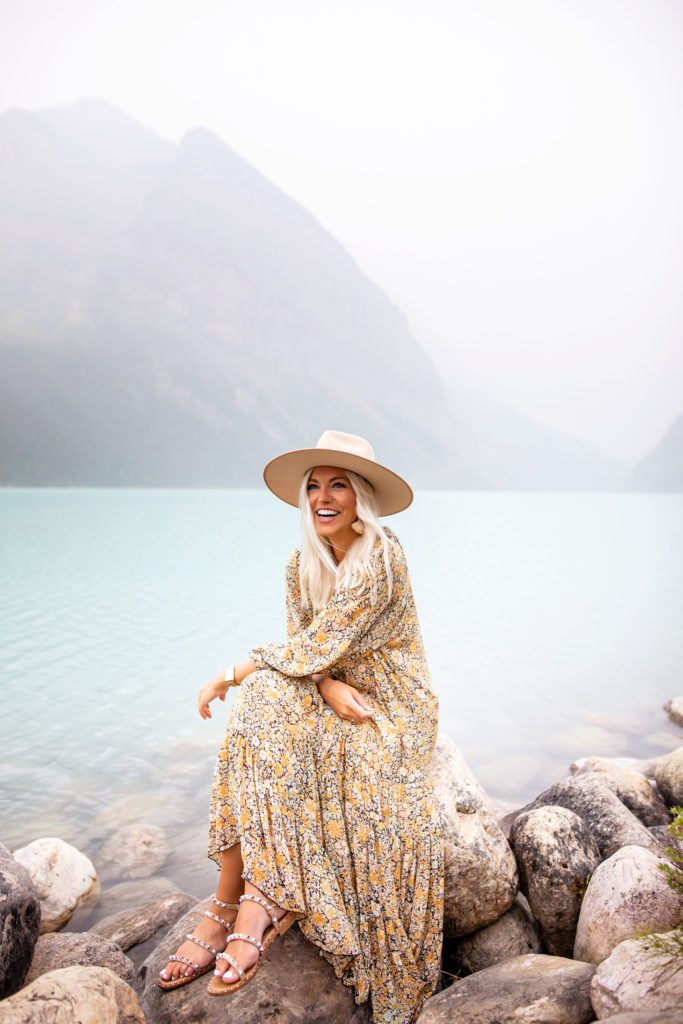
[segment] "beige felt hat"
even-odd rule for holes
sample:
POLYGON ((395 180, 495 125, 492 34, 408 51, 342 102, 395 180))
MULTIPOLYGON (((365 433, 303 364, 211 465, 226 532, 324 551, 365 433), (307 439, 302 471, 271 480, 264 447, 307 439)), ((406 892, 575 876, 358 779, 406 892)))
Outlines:
POLYGON ((298 507, 298 496, 302 478, 308 469, 317 466, 331 466, 353 471, 367 479, 374 488, 379 508, 379 515, 389 515, 402 511, 410 505, 413 499, 413 491, 405 480, 376 461, 373 447, 366 439, 357 435, 327 429, 320 437, 315 447, 285 452, 268 462, 263 471, 264 482, 276 496, 291 505, 298 507))

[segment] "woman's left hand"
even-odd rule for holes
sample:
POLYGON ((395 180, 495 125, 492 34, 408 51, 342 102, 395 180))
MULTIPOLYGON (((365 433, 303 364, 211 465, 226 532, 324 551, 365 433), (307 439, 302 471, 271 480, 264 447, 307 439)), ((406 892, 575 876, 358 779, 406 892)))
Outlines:
POLYGON ((215 679, 208 683, 199 691, 198 698, 198 709, 200 714, 203 719, 210 719, 212 716, 209 706, 210 702, 217 698, 225 702, 228 685, 223 676, 219 675, 215 679))

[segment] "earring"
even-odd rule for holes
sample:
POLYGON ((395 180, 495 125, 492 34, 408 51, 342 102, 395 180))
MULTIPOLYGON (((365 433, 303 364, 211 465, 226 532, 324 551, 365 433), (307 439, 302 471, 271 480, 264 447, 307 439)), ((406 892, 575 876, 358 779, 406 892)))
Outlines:
POLYGON ((351 527, 355 532, 359 534, 363 534, 365 529, 364 524, 357 518, 351 525, 351 527))

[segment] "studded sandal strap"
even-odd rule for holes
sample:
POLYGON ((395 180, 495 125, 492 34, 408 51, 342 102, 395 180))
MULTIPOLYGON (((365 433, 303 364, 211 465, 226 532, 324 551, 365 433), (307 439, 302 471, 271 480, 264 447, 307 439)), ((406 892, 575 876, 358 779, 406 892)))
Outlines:
POLYGON ((197 944, 211 953, 215 957, 218 951, 208 943, 194 935, 188 933, 186 936, 186 940, 187 939, 197 944))
POLYGON ((232 903, 224 902, 218 899, 214 895, 211 898, 214 904, 215 904, 223 909, 239 909, 239 903, 232 903))
POLYGON ((184 963, 189 966, 193 968, 195 971, 199 971, 201 969, 199 964, 190 960, 189 958, 179 955, 173 954, 168 957, 168 961, 176 961, 184 963))
POLYGON ((215 922, 221 925, 229 931, 234 926, 234 922, 227 922, 218 915, 215 914, 207 910, 203 912, 203 915, 209 918, 215 922))
POLYGON ((216 959, 223 959, 231 964, 231 965, 239 974, 240 978, 244 975, 245 971, 239 964, 235 958, 230 953, 223 952, 218 955, 216 959))
POLYGON ((244 900, 252 900, 262 905, 266 910, 271 918, 274 927, 277 933, 280 933, 279 920, 273 912, 275 907, 257 895, 246 893, 240 896, 240 903, 244 900))

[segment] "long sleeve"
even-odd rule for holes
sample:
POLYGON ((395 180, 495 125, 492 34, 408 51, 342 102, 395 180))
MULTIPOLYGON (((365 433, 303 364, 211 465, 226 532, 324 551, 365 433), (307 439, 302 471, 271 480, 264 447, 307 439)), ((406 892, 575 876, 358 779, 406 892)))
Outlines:
POLYGON ((327 605, 314 616, 309 625, 296 630, 297 587, 288 588, 288 640, 283 643, 268 643, 252 649, 248 654, 259 668, 274 668, 289 676, 300 677, 331 669, 353 643, 357 641, 384 612, 389 605, 388 580, 380 546, 373 561, 376 573, 374 585, 370 580, 360 589, 343 588, 335 592, 327 605))

